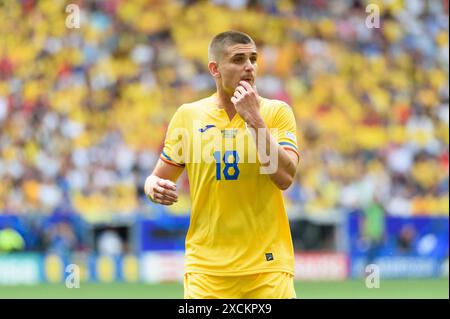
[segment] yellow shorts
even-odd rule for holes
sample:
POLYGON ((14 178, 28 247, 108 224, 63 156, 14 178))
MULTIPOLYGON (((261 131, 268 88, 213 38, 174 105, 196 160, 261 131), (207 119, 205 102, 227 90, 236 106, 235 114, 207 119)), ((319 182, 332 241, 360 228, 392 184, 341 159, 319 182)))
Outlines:
POLYGON ((270 272, 239 276, 219 276, 196 273, 187 273, 184 277, 184 298, 187 299, 289 299, 296 298, 296 293, 294 287, 294 279, 292 275, 284 272, 270 272))

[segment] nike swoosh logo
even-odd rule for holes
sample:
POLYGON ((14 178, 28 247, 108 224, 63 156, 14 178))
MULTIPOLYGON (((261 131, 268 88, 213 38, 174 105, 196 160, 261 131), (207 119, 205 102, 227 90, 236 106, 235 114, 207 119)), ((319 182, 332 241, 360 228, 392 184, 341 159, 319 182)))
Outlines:
POLYGON ((208 129, 216 127, 215 125, 206 125, 205 128, 201 128, 198 130, 202 133, 206 132, 208 129))

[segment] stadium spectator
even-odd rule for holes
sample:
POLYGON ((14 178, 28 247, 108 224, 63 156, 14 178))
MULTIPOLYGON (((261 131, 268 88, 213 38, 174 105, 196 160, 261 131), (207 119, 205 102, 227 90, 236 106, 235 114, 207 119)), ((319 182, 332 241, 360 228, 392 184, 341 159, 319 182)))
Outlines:
POLYGON ((117 232, 111 229, 107 229, 100 234, 98 240, 97 245, 97 249, 100 255, 110 255, 117 256, 121 255, 124 251, 124 245, 121 238, 117 232))
POLYGON ((380 253, 385 241, 385 214, 382 207, 381 203, 378 201, 374 201, 367 206, 363 211, 365 217, 362 219, 361 232, 363 237, 362 239, 365 243, 367 251, 366 256, 366 264, 372 264, 376 259, 380 253))
POLYGON ((0 229, 0 252, 16 252, 21 251, 25 249, 25 241, 22 237, 19 232, 12 228, 9 227, 7 228, 0 229))

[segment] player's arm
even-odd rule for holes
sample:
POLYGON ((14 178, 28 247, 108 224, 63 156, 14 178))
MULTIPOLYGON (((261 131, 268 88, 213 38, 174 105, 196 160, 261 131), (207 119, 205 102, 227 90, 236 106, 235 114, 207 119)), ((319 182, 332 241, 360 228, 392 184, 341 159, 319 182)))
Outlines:
POLYGON ((147 197, 154 202, 164 205, 171 205, 175 203, 178 199, 176 186, 176 182, 178 178, 182 172, 184 168, 170 164, 160 159, 159 159, 151 175, 147 177, 146 182, 145 180, 144 190, 147 197))
MULTIPOLYGON (((259 112, 259 104, 256 90, 248 83, 242 80, 237 88, 234 95, 231 100, 235 106, 237 111, 252 130, 250 131, 254 139, 260 159, 267 157, 267 154, 273 154, 273 150, 277 150, 277 156, 275 160, 276 164, 276 168, 267 167, 271 180, 282 190, 287 189, 293 182, 299 160, 297 152, 288 147, 286 148, 278 144, 274 137, 270 133, 259 112)), ((272 166, 274 159, 269 155, 269 163, 263 163, 264 166, 272 166)))
POLYGON ((255 129, 256 134, 252 134, 256 144, 259 156, 260 159, 268 156, 265 154, 273 154, 272 152, 276 147, 278 152, 275 152, 277 159, 275 160, 276 166, 271 168, 274 164, 274 158, 270 155, 268 163, 262 163, 262 166, 266 168, 266 172, 274 172, 268 174, 277 187, 283 190, 289 189, 294 179, 296 172, 299 160, 297 153, 287 148, 282 147, 277 142, 270 132, 263 120, 260 121, 256 121, 253 123, 248 123, 249 126, 255 129))
POLYGON ((175 133, 176 129, 184 127, 183 121, 182 106, 175 113, 170 122, 169 125, 164 143, 164 147, 162 151, 159 159, 151 175, 147 177, 144 187, 144 190, 147 197, 154 202, 164 205, 171 205, 177 201, 178 197, 177 195, 176 182, 185 167, 183 156, 178 156, 176 145, 183 144, 182 135, 175 133))

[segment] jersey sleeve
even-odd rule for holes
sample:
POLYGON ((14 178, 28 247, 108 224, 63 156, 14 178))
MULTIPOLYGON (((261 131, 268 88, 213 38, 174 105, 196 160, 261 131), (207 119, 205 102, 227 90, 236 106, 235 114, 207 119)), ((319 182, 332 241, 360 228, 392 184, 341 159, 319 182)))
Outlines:
POLYGON ((186 129, 183 119, 183 107, 181 106, 175 113, 172 118, 170 122, 167 130, 163 149, 161 154, 160 159, 166 163, 179 167, 185 167, 185 157, 186 137, 185 133, 186 129))
POLYGON ((277 112, 275 116, 274 122, 274 126, 278 131, 277 137, 277 141, 279 145, 286 149, 290 150, 296 153, 299 159, 300 158, 297 140, 296 122, 294 114, 292 109, 287 103, 282 103, 282 105, 277 112))

